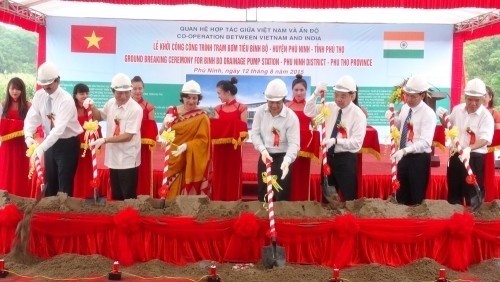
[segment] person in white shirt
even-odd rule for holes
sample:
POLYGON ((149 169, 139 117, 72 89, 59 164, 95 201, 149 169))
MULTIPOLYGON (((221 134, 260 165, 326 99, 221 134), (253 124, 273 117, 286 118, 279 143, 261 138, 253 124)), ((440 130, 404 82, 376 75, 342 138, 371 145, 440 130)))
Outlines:
MULTIPOLYGON (((487 152, 487 145, 491 144, 494 131, 494 121, 492 116, 488 110, 483 105, 483 100, 486 93, 486 86, 482 80, 476 78, 467 82, 464 92, 465 94, 465 102, 454 107, 449 117, 451 124, 457 127, 459 143, 463 149, 463 153, 461 157, 455 152, 450 158, 447 170, 448 200, 449 204, 462 204, 464 197, 467 205, 473 205, 473 208, 477 208, 481 203, 484 197, 484 156, 487 152), (480 191, 479 196, 473 185, 467 183, 466 179, 468 175, 462 160, 468 159, 472 171, 476 177, 480 191)), ((442 119, 447 110, 443 108, 438 108, 436 112, 444 123, 442 119)))
MULTIPOLYGON (((344 201, 349 201, 357 199, 357 191, 358 181, 357 174, 358 166, 357 168, 358 153, 362 146, 365 136, 367 123, 366 116, 362 110, 352 102, 356 96, 356 84, 353 78, 349 76, 343 76, 337 82, 334 87, 334 102, 324 103, 329 110, 329 114, 326 120, 326 133, 329 137, 322 141, 322 145, 327 147, 327 162, 330 168, 331 172, 328 176, 328 186, 334 186, 336 190, 341 192, 344 201)), ((312 96, 308 98, 303 112, 310 117, 316 117, 321 111, 321 105, 317 103, 317 98, 321 96, 320 92, 326 92, 326 84, 320 83, 312 96)), ((332 195, 323 195, 324 199, 332 195)))
POLYGON ((43 87, 35 93, 32 104, 27 114, 24 125, 25 144, 29 147, 35 142, 33 136, 38 126, 42 125, 44 129, 45 138, 37 148, 34 153, 40 160, 44 159, 45 168, 44 175, 45 184, 46 184, 45 196, 55 196, 59 191, 67 193, 69 197, 73 195, 73 182, 76 171, 79 154, 80 144, 78 135, 84 131, 77 119, 77 110, 73 99, 71 95, 60 87, 60 77, 56 66, 50 62, 45 62, 38 68, 37 79, 37 83, 43 87))
MULTIPOLYGON (((434 112, 424 101, 426 97, 429 86, 426 78, 420 75, 416 75, 409 78, 405 85, 402 88, 402 95, 404 95, 406 103, 402 107, 399 114, 395 119, 395 125, 399 130, 401 134, 401 139, 399 144, 399 148, 390 158, 397 160, 397 178, 400 184, 395 196, 398 203, 409 205, 416 205, 421 204, 425 197, 429 179, 430 178, 431 152, 432 142, 437 121, 434 112)), ((390 112, 386 112, 386 118, 390 119, 390 112)))
POLYGON ((264 93, 267 103, 259 107, 255 113, 250 134, 252 142, 256 150, 260 152, 260 159, 258 163, 258 199, 262 202, 267 200, 267 185, 266 180, 263 174, 266 172, 266 162, 271 161, 271 174, 276 177, 276 181, 283 190, 275 191, 273 201, 280 201, 289 200, 291 183, 291 175, 288 173, 292 164, 296 158, 300 147, 300 130, 299 121, 297 115, 290 109, 283 104, 288 92, 286 84, 282 79, 275 79, 269 82, 264 93))
MULTIPOLYGON (((100 138, 94 141, 91 145, 95 145, 97 150, 101 145, 106 144, 105 159, 105 165, 110 169, 110 180, 113 200, 123 200, 137 197, 138 168, 141 162, 141 137, 140 133, 143 111, 141 107, 131 96, 132 84, 130 78, 122 73, 117 73, 112 80, 111 87, 114 97, 109 100, 99 112, 96 118, 99 120, 106 120, 107 124, 107 133, 105 138, 100 138)), ((84 102, 84 108, 93 105, 93 101, 88 97, 84 102)))

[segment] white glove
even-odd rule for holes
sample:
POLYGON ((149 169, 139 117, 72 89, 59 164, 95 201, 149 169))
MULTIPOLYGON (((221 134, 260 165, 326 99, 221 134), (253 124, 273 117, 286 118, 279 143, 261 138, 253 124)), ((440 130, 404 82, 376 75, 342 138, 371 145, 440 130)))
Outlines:
POLYGON ((401 149, 397 151, 390 157, 391 159, 397 161, 395 162, 399 162, 405 154, 405 153, 404 149, 401 149))
POLYGON ((173 122, 175 119, 172 114, 166 114, 163 122, 166 127, 168 125, 166 124, 173 122))
POLYGON ((30 147, 34 142, 35 144, 35 140, 31 137, 27 137, 25 138, 25 142, 27 146, 28 147, 30 147))
POLYGON ((444 114, 448 113, 447 112, 447 109, 443 108, 444 107, 440 107, 436 110, 436 114, 437 114, 439 118, 443 118, 444 114))
POLYGON ((314 95, 320 97, 321 97, 326 93, 327 87, 327 83, 325 82, 320 82, 318 86, 316 88, 314 92, 314 95))
POLYGON ((174 157, 178 157, 179 156, 187 150, 187 144, 184 143, 180 145, 177 148, 177 150, 172 152, 172 154, 174 157))
POLYGON ((83 107, 86 109, 88 109, 90 107, 94 105, 94 101, 90 98, 86 98, 83 103, 83 107))
POLYGON ((44 152, 42 148, 43 147, 38 146, 35 150, 31 157, 33 162, 35 157, 36 158, 37 157, 38 158, 41 164, 42 163, 43 165, 44 152))
POLYGON ((462 153, 459 157, 462 162, 464 162, 466 160, 470 160, 471 147, 467 147, 462 149, 462 153))
POLYGON ((390 120, 391 117, 393 112, 392 112, 389 110, 388 109, 385 113, 385 118, 388 120, 390 120))
POLYGON ((96 140, 93 140, 90 144, 90 146, 95 146, 95 149, 99 149, 105 142, 105 139, 104 138, 100 138, 96 140))
POLYGON ((269 160, 271 163, 273 160, 273 159, 269 154, 267 150, 265 150, 261 152, 261 159, 264 164, 266 164, 266 160, 269 160))
POLYGON ((328 149, 333 146, 336 142, 336 138, 329 138, 324 140, 320 143, 328 149))
POLYGON ((281 165, 280 168, 282 170, 282 174, 281 179, 283 180, 287 175, 289 171, 289 165, 290 165, 288 161, 286 160, 284 160, 281 165))

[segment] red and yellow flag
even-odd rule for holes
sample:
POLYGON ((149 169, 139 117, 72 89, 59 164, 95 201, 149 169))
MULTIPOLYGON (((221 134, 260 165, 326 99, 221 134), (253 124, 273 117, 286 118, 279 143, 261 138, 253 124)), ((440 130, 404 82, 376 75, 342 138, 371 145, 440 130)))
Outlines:
POLYGON ((91 53, 95 53, 116 54, 116 27, 102 26, 94 26, 72 25, 71 28, 71 52, 91 53))

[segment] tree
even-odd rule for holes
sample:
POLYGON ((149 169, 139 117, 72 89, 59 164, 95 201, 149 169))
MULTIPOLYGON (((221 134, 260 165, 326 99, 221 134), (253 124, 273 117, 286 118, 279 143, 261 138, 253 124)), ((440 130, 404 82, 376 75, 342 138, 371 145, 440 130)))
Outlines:
POLYGON ((464 49, 464 60, 467 80, 477 77, 482 79, 486 84, 490 86, 497 95, 497 99, 494 101, 496 106, 500 105, 500 40, 500 36, 495 36, 482 39, 471 41, 465 44, 464 49))

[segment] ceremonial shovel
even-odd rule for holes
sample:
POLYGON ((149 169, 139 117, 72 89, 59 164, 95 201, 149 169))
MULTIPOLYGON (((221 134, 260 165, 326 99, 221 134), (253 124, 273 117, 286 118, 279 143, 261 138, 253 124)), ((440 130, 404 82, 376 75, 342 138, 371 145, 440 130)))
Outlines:
POLYGON ((277 246, 276 239, 277 235, 275 227, 274 211, 273 198, 274 194, 272 185, 271 164, 271 160, 266 160, 267 191, 268 210, 270 223, 271 246, 264 246, 262 249, 262 260, 263 264, 266 269, 270 269, 276 266, 284 266, 286 262, 286 255, 284 247, 277 246))

